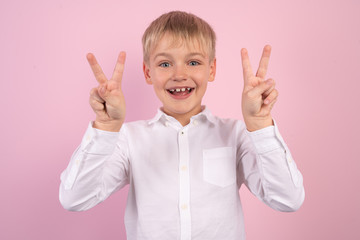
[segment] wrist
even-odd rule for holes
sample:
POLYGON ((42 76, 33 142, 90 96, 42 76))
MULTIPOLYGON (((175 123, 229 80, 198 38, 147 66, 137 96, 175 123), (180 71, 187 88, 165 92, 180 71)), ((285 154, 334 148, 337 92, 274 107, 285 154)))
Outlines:
POLYGON ((244 120, 248 131, 251 132, 259 130, 267 127, 275 125, 274 124, 274 123, 271 116, 270 117, 262 118, 258 118, 244 117, 244 120))
POLYGON ((123 123, 123 121, 118 121, 106 122, 102 122, 95 120, 93 123, 92 127, 100 130, 112 132, 119 132, 123 123))

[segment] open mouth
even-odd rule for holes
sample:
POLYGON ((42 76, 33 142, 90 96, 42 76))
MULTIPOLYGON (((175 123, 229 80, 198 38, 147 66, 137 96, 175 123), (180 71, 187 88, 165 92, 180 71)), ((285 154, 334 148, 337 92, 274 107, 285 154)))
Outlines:
POLYGON ((183 88, 175 88, 167 89, 168 92, 173 95, 178 96, 183 96, 191 93, 194 89, 195 88, 185 87, 183 88))

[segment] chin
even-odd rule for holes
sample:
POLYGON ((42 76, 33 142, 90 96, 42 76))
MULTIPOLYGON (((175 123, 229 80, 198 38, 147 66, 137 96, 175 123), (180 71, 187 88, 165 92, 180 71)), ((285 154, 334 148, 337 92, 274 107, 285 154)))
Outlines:
POLYGON ((201 111, 201 105, 197 106, 192 106, 188 104, 184 103, 186 104, 180 104, 177 106, 168 107, 164 107, 164 110, 168 112, 170 112, 177 115, 184 115, 188 114, 192 112, 194 112, 194 115, 198 113, 198 111, 201 111))

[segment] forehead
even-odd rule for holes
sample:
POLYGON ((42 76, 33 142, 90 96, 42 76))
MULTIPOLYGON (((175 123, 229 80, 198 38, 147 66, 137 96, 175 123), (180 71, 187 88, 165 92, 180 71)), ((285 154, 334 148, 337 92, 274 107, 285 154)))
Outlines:
POLYGON ((208 52, 204 42, 198 37, 190 37, 186 38, 181 36, 177 36, 174 34, 168 33, 166 33, 162 36, 161 36, 155 45, 150 54, 153 55, 163 51, 170 52, 173 50, 179 49, 192 52, 200 53, 203 55, 208 57, 208 52))

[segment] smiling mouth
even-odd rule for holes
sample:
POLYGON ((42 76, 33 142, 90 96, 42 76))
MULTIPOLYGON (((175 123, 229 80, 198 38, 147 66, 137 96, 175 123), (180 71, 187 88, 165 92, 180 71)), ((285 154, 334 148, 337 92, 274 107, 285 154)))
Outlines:
POLYGON ((167 89, 168 92, 173 95, 178 96, 182 96, 190 93, 195 89, 193 88, 186 87, 182 88, 175 88, 167 89))

